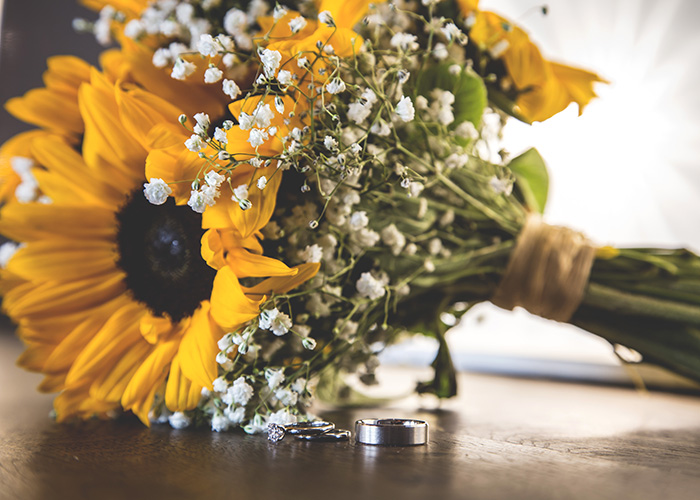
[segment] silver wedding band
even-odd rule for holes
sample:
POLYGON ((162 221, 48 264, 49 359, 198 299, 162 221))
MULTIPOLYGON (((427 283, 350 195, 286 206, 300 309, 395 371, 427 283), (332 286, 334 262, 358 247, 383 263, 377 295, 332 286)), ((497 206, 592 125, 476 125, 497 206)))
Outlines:
POLYGON ((320 421, 311 421, 299 422, 285 425, 284 427, 287 434, 294 435, 307 435, 305 436, 319 435, 331 431, 335 428, 335 424, 328 422, 318 420, 320 421))
POLYGON ((365 419, 356 421, 355 428, 356 442, 371 445, 396 446, 409 446, 422 445, 426 443, 428 439, 428 423, 422 420, 412 419, 365 419))

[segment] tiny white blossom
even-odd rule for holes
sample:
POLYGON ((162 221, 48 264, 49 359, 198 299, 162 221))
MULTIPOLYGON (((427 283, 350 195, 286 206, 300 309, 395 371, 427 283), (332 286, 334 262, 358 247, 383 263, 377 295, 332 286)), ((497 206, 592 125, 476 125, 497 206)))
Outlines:
POLYGON ((218 413, 212 417, 211 422, 211 427, 213 431, 220 432, 227 430, 229 426, 229 419, 222 414, 218 413))
POLYGON ((276 5, 273 11, 273 17, 274 21, 278 21, 284 17, 288 12, 287 8, 278 4, 279 5, 276 5))
POLYGON ((440 42, 435 44, 432 53, 434 57, 438 60, 444 60, 449 57, 449 53, 445 44, 440 42))
POLYGON ((273 413, 269 416, 268 423, 274 423, 280 425, 285 425, 297 422, 297 417, 289 412, 287 409, 283 409, 273 413))
POLYGON ((239 406, 232 410, 229 408, 224 409, 224 413, 232 424, 236 425, 240 425, 244 421, 245 417, 245 407, 239 406))
POLYGON ((411 34, 399 32, 394 35, 393 36, 390 41, 390 45, 394 47, 399 48, 404 51, 411 50, 415 50, 418 48, 417 37, 411 34))
POLYGON ((258 189, 262 190, 266 187, 267 183, 267 178, 264 176, 260 176, 257 181, 257 185, 258 189))
POLYGON ((307 263, 316 263, 321 262, 323 255, 323 250, 317 243, 312 245, 307 245, 304 250, 300 252, 300 257, 307 263))
POLYGON ((12 257, 16 252, 19 248, 19 245, 13 242, 4 242, 0 247, 0 268, 4 269, 12 257))
POLYGON ((159 178, 151 178, 149 182, 144 184, 144 195, 151 204, 158 205, 165 203, 168 197, 172 192, 172 190, 165 181, 159 178))
POLYGON ((297 60, 297 66, 302 69, 308 66, 308 61, 307 57, 299 57, 297 60))
POLYGON ((325 84, 325 90, 331 94, 337 94, 346 90, 346 86, 343 80, 337 77, 325 84))
POLYGON ((410 197, 418 197, 425 187, 422 183, 418 182, 412 182, 408 188, 410 197))
POLYGON ((275 51, 268 49, 264 49, 260 56, 263 67, 264 72, 267 77, 270 78, 274 77, 276 71, 279 67, 281 62, 282 57, 280 51, 275 51))
POLYGON ((224 51, 231 52, 235 49, 235 45, 231 37, 223 34, 219 34, 216 38, 217 42, 220 44, 224 51))
POLYGON ((279 114, 283 114, 284 112, 284 103, 281 97, 280 96, 276 96, 274 100, 275 109, 279 114))
POLYGON ((506 179, 500 179, 496 176, 492 176, 489 181, 489 185, 493 191, 497 194, 504 194, 508 196, 512 193, 513 183, 506 179))
POLYGON ((153 65, 158 68, 163 68, 168 65, 171 59, 171 54, 169 49, 165 48, 158 48, 154 53, 152 60, 153 65))
POLYGON ((306 337, 302 339, 302 345, 305 349, 309 350, 313 350, 316 348, 317 344, 316 340, 311 337, 306 337))
POLYGON ((222 393, 226 392, 230 384, 229 383, 224 377, 218 377, 212 382, 213 390, 216 392, 222 393))
POLYGON ((223 25, 224 29, 228 34, 236 36, 242 34, 248 23, 248 17, 246 13, 238 9, 232 7, 224 16, 223 25))
POLYGON ((131 19, 124 27, 124 35, 132 39, 136 39, 142 36, 145 32, 145 27, 142 21, 138 19, 131 19))
POLYGON ((275 317, 279 314, 279 310, 276 308, 271 309, 267 309, 261 312, 259 319, 259 328, 263 330, 269 329, 275 317))
POLYGON ((197 49, 199 53, 203 56, 207 56, 212 57, 217 55, 219 50, 219 45, 213 37, 209 34, 202 34, 199 38, 197 45, 197 49))
POLYGON ((268 135, 266 131, 259 129, 255 128, 251 129, 248 141, 252 147, 256 148, 262 145, 268 139, 268 135))
POLYGON ((356 155, 360 153, 362 151, 362 147, 358 144, 357 143, 353 143, 350 147, 350 149, 351 153, 356 155))
POLYGON ((171 77, 178 80, 183 80, 192 74, 196 70, 196 66, 194 63, 190 62, 178 57, 174 65, 171 73, 171 77))
POLYGON ((218 173, 213 170, 211 170, 205 174, 204 178, 207 185, 215 188, 219 188, 224 181, 226 180, 226 176, 218 173))
POLYGON ((205 195, 200 191, 192 190, 191 195, 189 199, 187 204, 192 208, 192 210, 198 213, 203 213, 207 206, 206 199, 205 195))
POLYGON ((273 390, 277 388, 284 380, 284 374, 283 369, 277 369, 267 368, 265 371, 265 377, 268 383, 268 387, 273 390))
POLYGON ((369 222, 369 219, 365 211, 357 211, 352 214, 349 221, 349 226, 351 230, 356 231, 367 226, 369 222))
POLYGON ((393 255, 399 255, 406 243, 406 239, 404 235, 398 230, 396 226, 392 223, 384 228, 381 232, 381 236, 383 243, 390 247, 392 251, 393 255))
POLYGON ((455 134, 459 137, 472 140, 476 140, 479 136, 479 133, 471 121, 464 121, 454 130, 455 134))
POLYGON ((335 22, 332 15, 330 11, 326 10, 324 10, 318 14, 318 21, 330 27, 335 27, 335 22))
POLYGON ((233 197, 234 201, 237 201, 244 200, 248 199, 249 194, 247 184, 242 184, 238 186, 233 190, 233 197))
POLYGON ((215 67, 210 67, 205 71, 204 78, 205 83, 215 83, 221 80, 223 76, 223 71, 215 67))
POLYGON ((241 376, 234 381, 227 391, 231 398, 233 403, 243 406, 247 405, 254 393, 254 390, 252 386, 246 382, 245 378, 241 376))
POLYGON ((327 149, 332 151, 336 149, 338 145, 338 143, 336 139, 331 136, 326 135, 324 138, 324 145, 327 149))
POLYGON ((383 137, 387 136, 391 133, 391 129, 389 125, 382 119, 377 120, 370 128, 370 132, 378 136, 383 137))
POLYGON ((248 434, 255 434, 263 432, 267 430, 267 422, 265 418, 261 414, 256 413, 252 420, 242 429, 248 434))
POLYGON ((358 323, 350 320, 339 319, 336 323, 336 328, 338 331, 338 337, 347 341, 356 334, 358 329, 359 325, 358 323))
POLYGON ((201 150, 205 147, 205 144, 200 136, 194 133, 189 139, 185 141, 185 145, 187 149, 193 152, 197 152, 201 150))
POLYGON ((221 61, 224 66, 229 69, 233 67, 236 63, 237 59, 235 55, 231 53, 226 53, 223 57, 221 61))
POLYGON ((453 23, 449 23, 440 29, 448 41, 457 40, 462 36, 461 30, 453 23))
POLYGON ((289 22, 288 24, 293 34, 295 34, 302 30, 307 24, 307 20, 303 17, 302 16, 298 16, 290 21, 289 22))
POLYGON ((288 389, 279 389, 275 391, 275 396, 283 406, 292 406, 296 405, 298 398, 298 394, 288 389))
POLYGON ((175 9, 176 18, 180 24, 185 24, 189 23, 194 16, 194 6, 188 3, 179 3, 175 9))
POLYGON ((168 421, 171 426, 175 429, 181 429, 185 428, 189 426, 191 422, 191 420, 188 416, 181 412, 174 412, 168 417, 168 421))
POLYGON ((233 367, 233 363, 225 352, 218 352, 215 359, 217 364, 221 365, 222 369, 225 371, 230 371, 233 367))
POLYGON ((228 79, 224 79, 222 84, 223 92, 234 100, 240 93, 241 95, 241 91, 237 84, 232 80, 228 79))
POLYGON ((375 278, 369 271, 361 274, 360 278, 356 281, 356 289, 361 296, 375 300, 385 295, 387 293, 383 283, 375 278))
POLYGON ((286 334, 292 326, 292 322, 290 317, 285 313, 279 312, 271 322, 270 329, 274 335, 278 336, 282 336, 286 334))
POLYGON ((413 120, 415 116, 415 110, 412 102, 409 96, 402 96, 397 105, 395 110, 396 114, 401 120, 405 122, 409 122, 413 120))
POLYGON ((303 393, 306 389, 307 382, 306 378, 302 377, 298 377, 291 385, 291 389, 297 393, 299 394, 303 394, 303 393))
POLYGON ((280 70, 278 73, 277 78, 278 82, 282 85, 287 85, 291 84, 292 80, 292 74, 290 71, 286 70, 280 70))
POLYGON ((226 132, 218 127, 216 127, 215 130, 214 135, 214 139, 221 143, 222 144, 227 144, 228 140, 226 132))
POLYGON ((194 118, 197 124, 201 126, 204 130, 208 130, 208 129, 210 125, 210 119, 208 114, 201 112, 194 115, 194 118))
POLYGON ((443 247, 442 241, 438 238, 433 238, 429 241, 428 246, 428 252, 432 255, 437 255, 442 251, 443 247))

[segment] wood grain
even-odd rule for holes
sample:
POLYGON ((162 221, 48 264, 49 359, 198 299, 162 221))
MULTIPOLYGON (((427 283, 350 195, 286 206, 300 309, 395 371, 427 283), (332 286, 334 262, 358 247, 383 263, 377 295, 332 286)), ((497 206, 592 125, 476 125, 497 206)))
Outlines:
MULTIPOLYGON (((437 409, 425 409, 435 401, 407 398, 387 408, 322 411, 323 417, 349 429, 357 418, 397 416, 427 419, 430 425, 429 445, 406 448, 374 447, 350 443, 310 443, 287 439, 273 445, 262 436, 248 436, 241 432, 217 433, 201 430, 174 430, 164 426, 145 427, 130 417, 108 422, 91 421, 73 425, 57 425, 47 418, 52 399, 33 390, 39 378, 15 368, 13 361, 20 352, 19 342, 4 334, 0 338, 0 497, 9 499, 62 498, 207 498, 276 499, 280 498, 335 499, 511 498, 554 499, 686 499, 697 498, 700 490, 700 400, 692 396, 652 393, 646 396, 627 389, 468 374, 461 374, 461 396, 437 409)), ((390 370, 379 374, 388 384, 410 376, 413 372, 390 370)))

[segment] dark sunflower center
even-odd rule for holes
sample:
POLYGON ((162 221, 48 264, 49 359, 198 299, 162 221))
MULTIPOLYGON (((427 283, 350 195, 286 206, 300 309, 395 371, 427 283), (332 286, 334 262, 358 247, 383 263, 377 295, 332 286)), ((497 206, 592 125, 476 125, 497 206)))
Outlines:
POLYGON ((201 301, 210 297, 215 271, 201 258, 200 242, 203 231, 201 227, 201 216, 186 206, 177 206, 171 197, 165 204, 158 206, 150 204, 140 190, 133 193, 117 213, 117 239, 119 254, 117 264, 126 274, 126 284, 135 299, 144 304, 157 316, 169 315, 173 321, 178 321, 194 313, 201 301))

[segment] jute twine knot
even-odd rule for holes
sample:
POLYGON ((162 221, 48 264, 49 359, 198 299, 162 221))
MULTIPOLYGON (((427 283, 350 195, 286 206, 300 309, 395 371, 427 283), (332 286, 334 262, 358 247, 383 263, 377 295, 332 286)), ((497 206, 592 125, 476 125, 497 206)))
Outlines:
POLYGON ((594 258, 596 249, 583 234, 564 227, 549 225, 541 221, 540 216, 530 215, 519 235, 504 274, 491 302, 500 307, 510 310, 519 306, 538 316, 563 322, 568 321, 581 303, 594 258))

